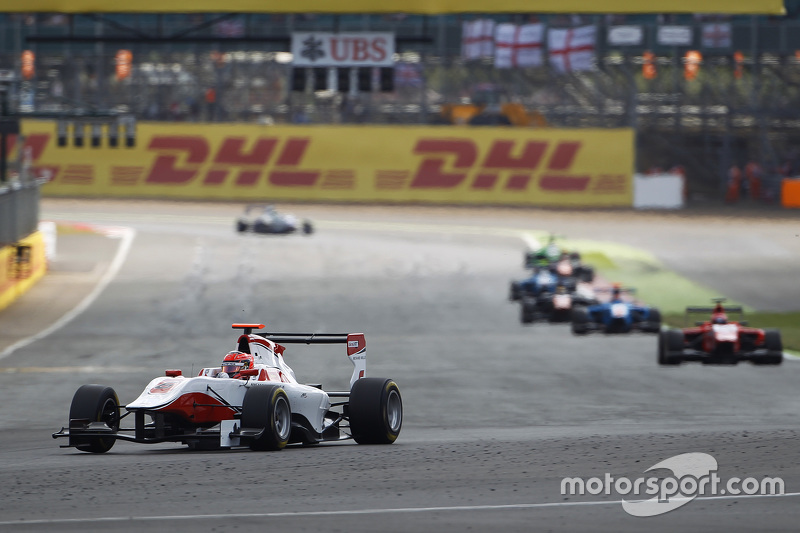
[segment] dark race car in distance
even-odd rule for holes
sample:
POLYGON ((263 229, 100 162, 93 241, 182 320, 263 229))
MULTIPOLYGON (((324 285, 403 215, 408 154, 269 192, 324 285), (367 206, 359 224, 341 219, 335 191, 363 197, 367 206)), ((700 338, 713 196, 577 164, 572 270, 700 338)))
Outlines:
POLYGON ((521 307, 520 314, 520 319, 523 324, 529 324, 539 320, 546 320, 550 322, 570 322, 573 310, 579 306, 588 306, 598 303, 593 289, 589 284, 581 283, 569 290, 564 284, 558 284, 552 289, 542 290, 535 296, 523 294, 520 303, 521 307))
POLYGON ((274 206, 270 205, 265 206, 261 205, 247 205, 243 215, 236 220, 236 228, 238 233, 249 232, 264 234, 289 234, 299 232, 308 235, 313 233, 313 224, 308 220, 300 220, 295 216, 291 214, 283 214, 278 212, 274 206))
POLYGON ((558 270, 560 275, 565 276, 574 277, 581 281, 590 282, 594 281, 594 268, 590 265, 583 263, 579 252, 575 251, 569 252, 561 248, 555 241, 555 236, 551 235, 548 244, 536 250, 526 252, 524 259, 524 268, 529 269, 549 268, 558 270))
POLYGON ((775 329, 763 329, 751 327, 743 320, 743 308, 738 306, 723 307, 724 298, 714 299, 715 307, 686 307, 687 322, 690 314, 695 313, 711 314, 708 320, 697 322, 691 327, 666 329, 660 332, 658 350, 658 365, 677 365, 685 361, 696 361, 705 364, 723 364, 734 365, 741 361, 748 361, 757 365, 780 365, 783 360, 783 350, 780 332, 775 329), (738 313, 739 321, 730 321, 727 313, 738 313))

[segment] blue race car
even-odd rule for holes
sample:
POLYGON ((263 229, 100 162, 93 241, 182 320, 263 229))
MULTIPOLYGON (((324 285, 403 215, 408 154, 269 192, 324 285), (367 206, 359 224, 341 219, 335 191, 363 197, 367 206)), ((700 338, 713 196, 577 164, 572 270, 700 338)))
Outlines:
MULTIPOLYGON (((636 331, 651 333, 658 333, 661 328, 661 314, 657 308, 648 306, 638 305, 621 297, 622 289, 614 287, 611 301, 573 309, 572 318, 572 334, 580 335, 597 331, 607 333, 628 333, 636 331)), ((630 289, 624 292, 632 292, 630 289)))

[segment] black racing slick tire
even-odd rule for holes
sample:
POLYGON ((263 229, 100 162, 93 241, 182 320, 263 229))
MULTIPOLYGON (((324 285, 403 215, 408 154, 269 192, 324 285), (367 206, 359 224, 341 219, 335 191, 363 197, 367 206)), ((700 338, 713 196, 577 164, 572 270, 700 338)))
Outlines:
POLYGON ((682 330, 676 329, 668 329, 660 332, 659 335, 658 361, 660 365, 667 366, 672 366, 679 365, 682 361, 682 355, 684 344, 684 335, 682 330))
POLYGON ((348 412, 351 434, 355 441, 360 444, 391 444, 396 440, 401 429, 403 413, 402 400, 398 386, 393 380, 384 378, 361 378, 354 383, 350 393, 348 412))
POLYGON ((304 221, 302 225, 302 230, 303 234, 308 235, 312 234, 314 230, 312 223, 309 221, 304 221))
POLYGON ((242 221, 237 221, 236 226, 236 231, 240 233, 244 232, 248 230, 248 224, 242 221))
POLYGON ((590 266, 583 266, 582 280, 587 283, 591 283, 595 280, 595 275, 594 268, 590 266))
POLYGON ((534 322, 536 318, 536 301, 530 299, 524 298, 521 303, 520 308, 520 319, 522 324, 529 324, 534 322))
POLYGON ((767 351, 767 356, 761 359, 760 364, 769 365, 780 365, 783 361, 783 346, 780 331, 775 329, 766 329, 765 334, 764 344, 767 351))
POLYGON ((262 433, 250 443, 250 449, 258 451, 274 451, 282 449, 287 445, 291 432, 291 407, 287 395, 283 388, 277 385, 256 385, 248 389, 243 400, 241 420, 242 428, 255 429, 263 429, 262 433))
MULTIPOLYGON (((119 430, 120 418, 119 400, 113 388, 95 384, 89 384, 79 387, 74 396, 70 408, 70 420, 80 419, 92 422, 103 422, 115 433, 119 430)), ((115 438, 98 437, 71 437, 70 441, 78 450, 95 453, 105 453, 112 448, 116 440, 115 438)))
POLYGON ((573 309, 572 314, 571 325, 572 333, 576 335, 582 335, 588 333, 588 325, 589 319, 588 312, 585 308, 579 307, 573 309))
POLYGON ((522 295, 522 289, 518 281, 513 281, 510 283, 509 296, 509 301, 517 301, 521 299, 522 295))
POLYGON ((648 314, 647 326, 645 331, 654 333, 658 333, 661 328, 662 318, 659 308, 651 307, 648 314))

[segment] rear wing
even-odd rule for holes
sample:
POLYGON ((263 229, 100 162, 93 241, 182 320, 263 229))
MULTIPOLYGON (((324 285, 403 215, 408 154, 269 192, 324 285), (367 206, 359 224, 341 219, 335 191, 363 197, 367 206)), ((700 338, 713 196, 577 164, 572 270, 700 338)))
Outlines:
MULTIPOLYGON (((689 324, 689 314, 705 314, 710 315, 718 310, 716 307, 706 306, 687 306, 685 313, 685 322, 689 324)), ((744 313, 743 306, 728 306, 723 308, 723 311, 727 314, 735 313, 739 315, 739 319, 737 322, 745 324, 742 320, 744 313)), ((696 322, 696 325, 701 325, 703 322, 696 322)))
POLYGON ((611 292, 615 289, 619 290, 620 293, 632 294, 636 294, 637 289, 633 287, 622 287, 606 286, 604 287, 599 287, 595 288, 595 292, 611 292))
MULTIPOLYGON (((715 307, 699 307, 691 306, 686 308, 686 313, 705 313, 710 314, 715 311, 715 307)), ((736 313, 743 314, 743 308, 740 306, 731 306, 723 308, 725 313, 736 313)))
MULTIPOLYGON (((347 356, 354 366, 354 370, 350 382, 351 389, 356 381, 365 376, 366 368, 366 342, 364 333, 279 333, 258 332, 254 334, 279 344, 347 344, 347 356)), ((232 329, 243 329, 244 335, 250 335, 255 330, 264 329, 264 324, 243 324, 237 323, 232 325, 232 329)))

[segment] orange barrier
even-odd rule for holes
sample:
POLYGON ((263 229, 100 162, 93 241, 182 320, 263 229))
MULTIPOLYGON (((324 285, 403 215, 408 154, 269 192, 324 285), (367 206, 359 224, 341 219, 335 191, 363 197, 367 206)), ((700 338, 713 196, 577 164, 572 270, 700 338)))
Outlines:
POLYGON ((781 193, 781 203, 783 207, 794 208, 800 208, 800 178, 785 178, 782 180, 781 193))
POLYGON ((631 206, 634 151, 633 130, 537 129, 494 127, 298 126, 265 126, 241 124, 185 124, 139 123, 134 148, 88 147, 58 147, 55 141, 56 126, 53 122, 24 121, 23 130, 38 172, 47 170, 53 178, 41 191, 46 196, 150 197, 198 199, 323 201, 566 206, 631 206))
POLYGON ((37 231, 14 245, 0 248, 0 310, 7 307, 28 290, 44 275, 47 269, 47 264, 45 254, 45 240, 43 234, 37 231))

